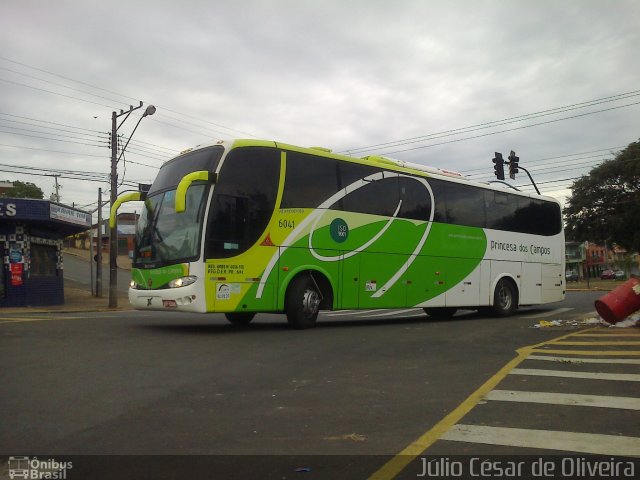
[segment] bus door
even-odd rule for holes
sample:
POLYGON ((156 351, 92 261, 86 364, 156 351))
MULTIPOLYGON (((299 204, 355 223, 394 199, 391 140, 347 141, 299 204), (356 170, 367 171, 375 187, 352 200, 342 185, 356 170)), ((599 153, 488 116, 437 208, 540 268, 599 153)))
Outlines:
POLYGON ((449 277, 450 288, 446 291, 446 306, 458 307, 473 306, 480 304, 480 289, 481 271, 482 267, 487 268, 489 262, 483 262, 474 269, 472 265, 478 262, 474 259, 454 258, 450 258, 447 262, 449 277), (465 275, 461 272, 467 272, 472 269, 468 274, 465 275), (464 278, 459 277, 464 276, 464 278))
POLYGON ((345 259, 340 263, 342 264, 340 282, 340 295, 338 301, 338 308, 345 309, 354 309, 359 308, 359 296, 360 274, 360 255, 355 255, 345 259))
POLYGON ((540 303, 542 298, 542 265, 539 263, 525 263, 522 264, 522 271, 520 295, 519 303, 523 305, 534 304, 540 303))
POLYGON ((414 261, 406 279, 407 289, 407 306, 412 306, 431 301, 434 306, 445 306, 445 293, 448 288, 448 281, 450 274, 448 266, 449 259, 444 257, 439 257, 427 255, 420 255, 414 261))
POLYGON ((360 270, 358 300, 359 298, 359 308, 398 308, 406 306, 407 299, 406 278, 400 278, 394 284, 383 290, 387 283, 402 266, 408 257, 402 254, 364 252, 360 256, 360 270))
POLYGON ((564 299, 564 289, 562 288, 564 280, 563 266, 559 264, 541 264, 542 272, 542 301, 546 303, 551 302, 560 301, 564 299))

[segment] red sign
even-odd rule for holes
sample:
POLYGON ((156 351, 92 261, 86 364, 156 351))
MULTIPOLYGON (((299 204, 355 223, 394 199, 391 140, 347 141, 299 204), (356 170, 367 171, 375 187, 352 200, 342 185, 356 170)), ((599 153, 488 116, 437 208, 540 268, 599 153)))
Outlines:
POLYGON ((23 263, 10 263, 11 283, 12 286, 19 286, 23 285, 23 263))

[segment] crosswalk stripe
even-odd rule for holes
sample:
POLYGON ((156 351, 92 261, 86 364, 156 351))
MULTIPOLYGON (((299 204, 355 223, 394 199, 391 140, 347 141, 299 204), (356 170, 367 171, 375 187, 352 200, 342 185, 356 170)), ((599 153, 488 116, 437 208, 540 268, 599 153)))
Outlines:
POLYGON ((624 456, 638 456, 640 451, 640 438, 624 436, 571 432, 512 428, 456 424, 440 438, 444 440, 473 443, 565 451, 594 454, 624 456))
POLYGON ((578 364, 583 363, 610 364, 640 364, 640 359, 630 359, 608 358, 587 358, 565 357, 554 356, 534 355, 530 355, 526 360, 532 360, 551 361, 561 363, 574 363, 578 364))
POLYGON ((492 390, 485 398, 486 400, 544 404, 595 407, 634 410, 640 410, 640 398, 591 395, 541 392, 504 390, 492 390))
POLYGON ((626 381, 640 381, 640 375, 636 374, 599 373, 591 372, 561 371, 537 369, 523 369, 515 368, 508 373, 511 375, 518 375, 541 376, 551 377, 574 378, 586 379, 603 380, 626 381))

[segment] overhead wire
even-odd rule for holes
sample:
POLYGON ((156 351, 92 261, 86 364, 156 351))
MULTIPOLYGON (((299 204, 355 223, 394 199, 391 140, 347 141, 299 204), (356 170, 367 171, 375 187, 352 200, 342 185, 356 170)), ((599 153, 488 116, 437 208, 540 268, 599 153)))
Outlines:
MULTIPOLYGON (((371 145, 363 147, 349 148, 340 153, 354 154, 361 151, 370 151, 381 147, 390 148, 407 145, 434 139, 461 134, 494 127, 545 116, 554 115, 565 112, 600 104, 613 102, 635 97, 640 95, 640 90, 632 91, 588 101, 516 116, 494 121, 486 122, 465 127, 457 128, 394 141, 371 145)), ((601 112, 600 111, 587 113, 589 114, 601 112)), ((634 103, 626 106, 636 105, 638 103, 634 103)))
POLYGON ((379 153, 382 155, 386 155, 421 149, 464 141, 485 137, 493 135, 515 131, 533 127, 555 123, 571 119, 579 118, 600 113, 638 105, 640 105, 640 102, 634 102, 634 103, 603 109, 591 112, 584 113, 547 121, 535 123, 488 133, 441 142, 398 150, 379 153))
MULTIPOLYGON (((96 90, 106 92, 124 98, 138 102, 139 99, 110 90, 79 80, 65 76, 18 61, 0 55, 0 59, 17 65, 44 73, 59 78, 86 86, 96 90)), ((212 125, 218 128, 222 128, 231 132, 239 133, 253 137, 256 137, 256 135, 249 133, 207 120, 196 117, 192 115, 183 113, 168 107, 155 105, 163 110, 206 124, 212 125)), ((5 68, 2 69, 9 70, 17 74, 39 79, 38 80, 62 86, 64 86, 51 81, 5 68)), ((90 92, 82 91, 81 92, 114 102, 118 102, 117 100, 102 96, 90 92)), ((72 87, 65 86, 63 87, 78 91, 72 87)), ((110 108, 118 110, 116 107, 108 106, 110 108)), ((178 120, 184 123, 190 123, 183 120, 178 120)), ((173 118, 164 114, 169 118, 173 118)), ((108 105, 98 104, 104 106, 108 105)), ((191 133, 197 133, 192 131, 191 133)))

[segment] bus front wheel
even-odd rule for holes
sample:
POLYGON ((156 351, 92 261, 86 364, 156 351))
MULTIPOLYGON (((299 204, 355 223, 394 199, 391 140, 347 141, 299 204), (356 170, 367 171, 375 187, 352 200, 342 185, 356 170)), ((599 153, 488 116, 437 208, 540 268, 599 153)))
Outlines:
POLYGON ((314 327, 316 322, 322 297, 318 288, 312 277, 303 275, 294 279, 288 288, 285 299, 285 310, 288 322, 291 327, 298 329, 306 329, 314 327))
POLYGON ((235 326, 245 326, 249 324, 253 319, 256 313, 242 312, 231 312, 225 314, 226 319, 235 326))
POLYGON ((517 307, 517 295, 516 288, 512 281, 511 281, 503 277, 498 283, 494 292, 494 300, 492 308, 492 311, 495 316, 502 317, 508 316, 514 313, 517 307))

